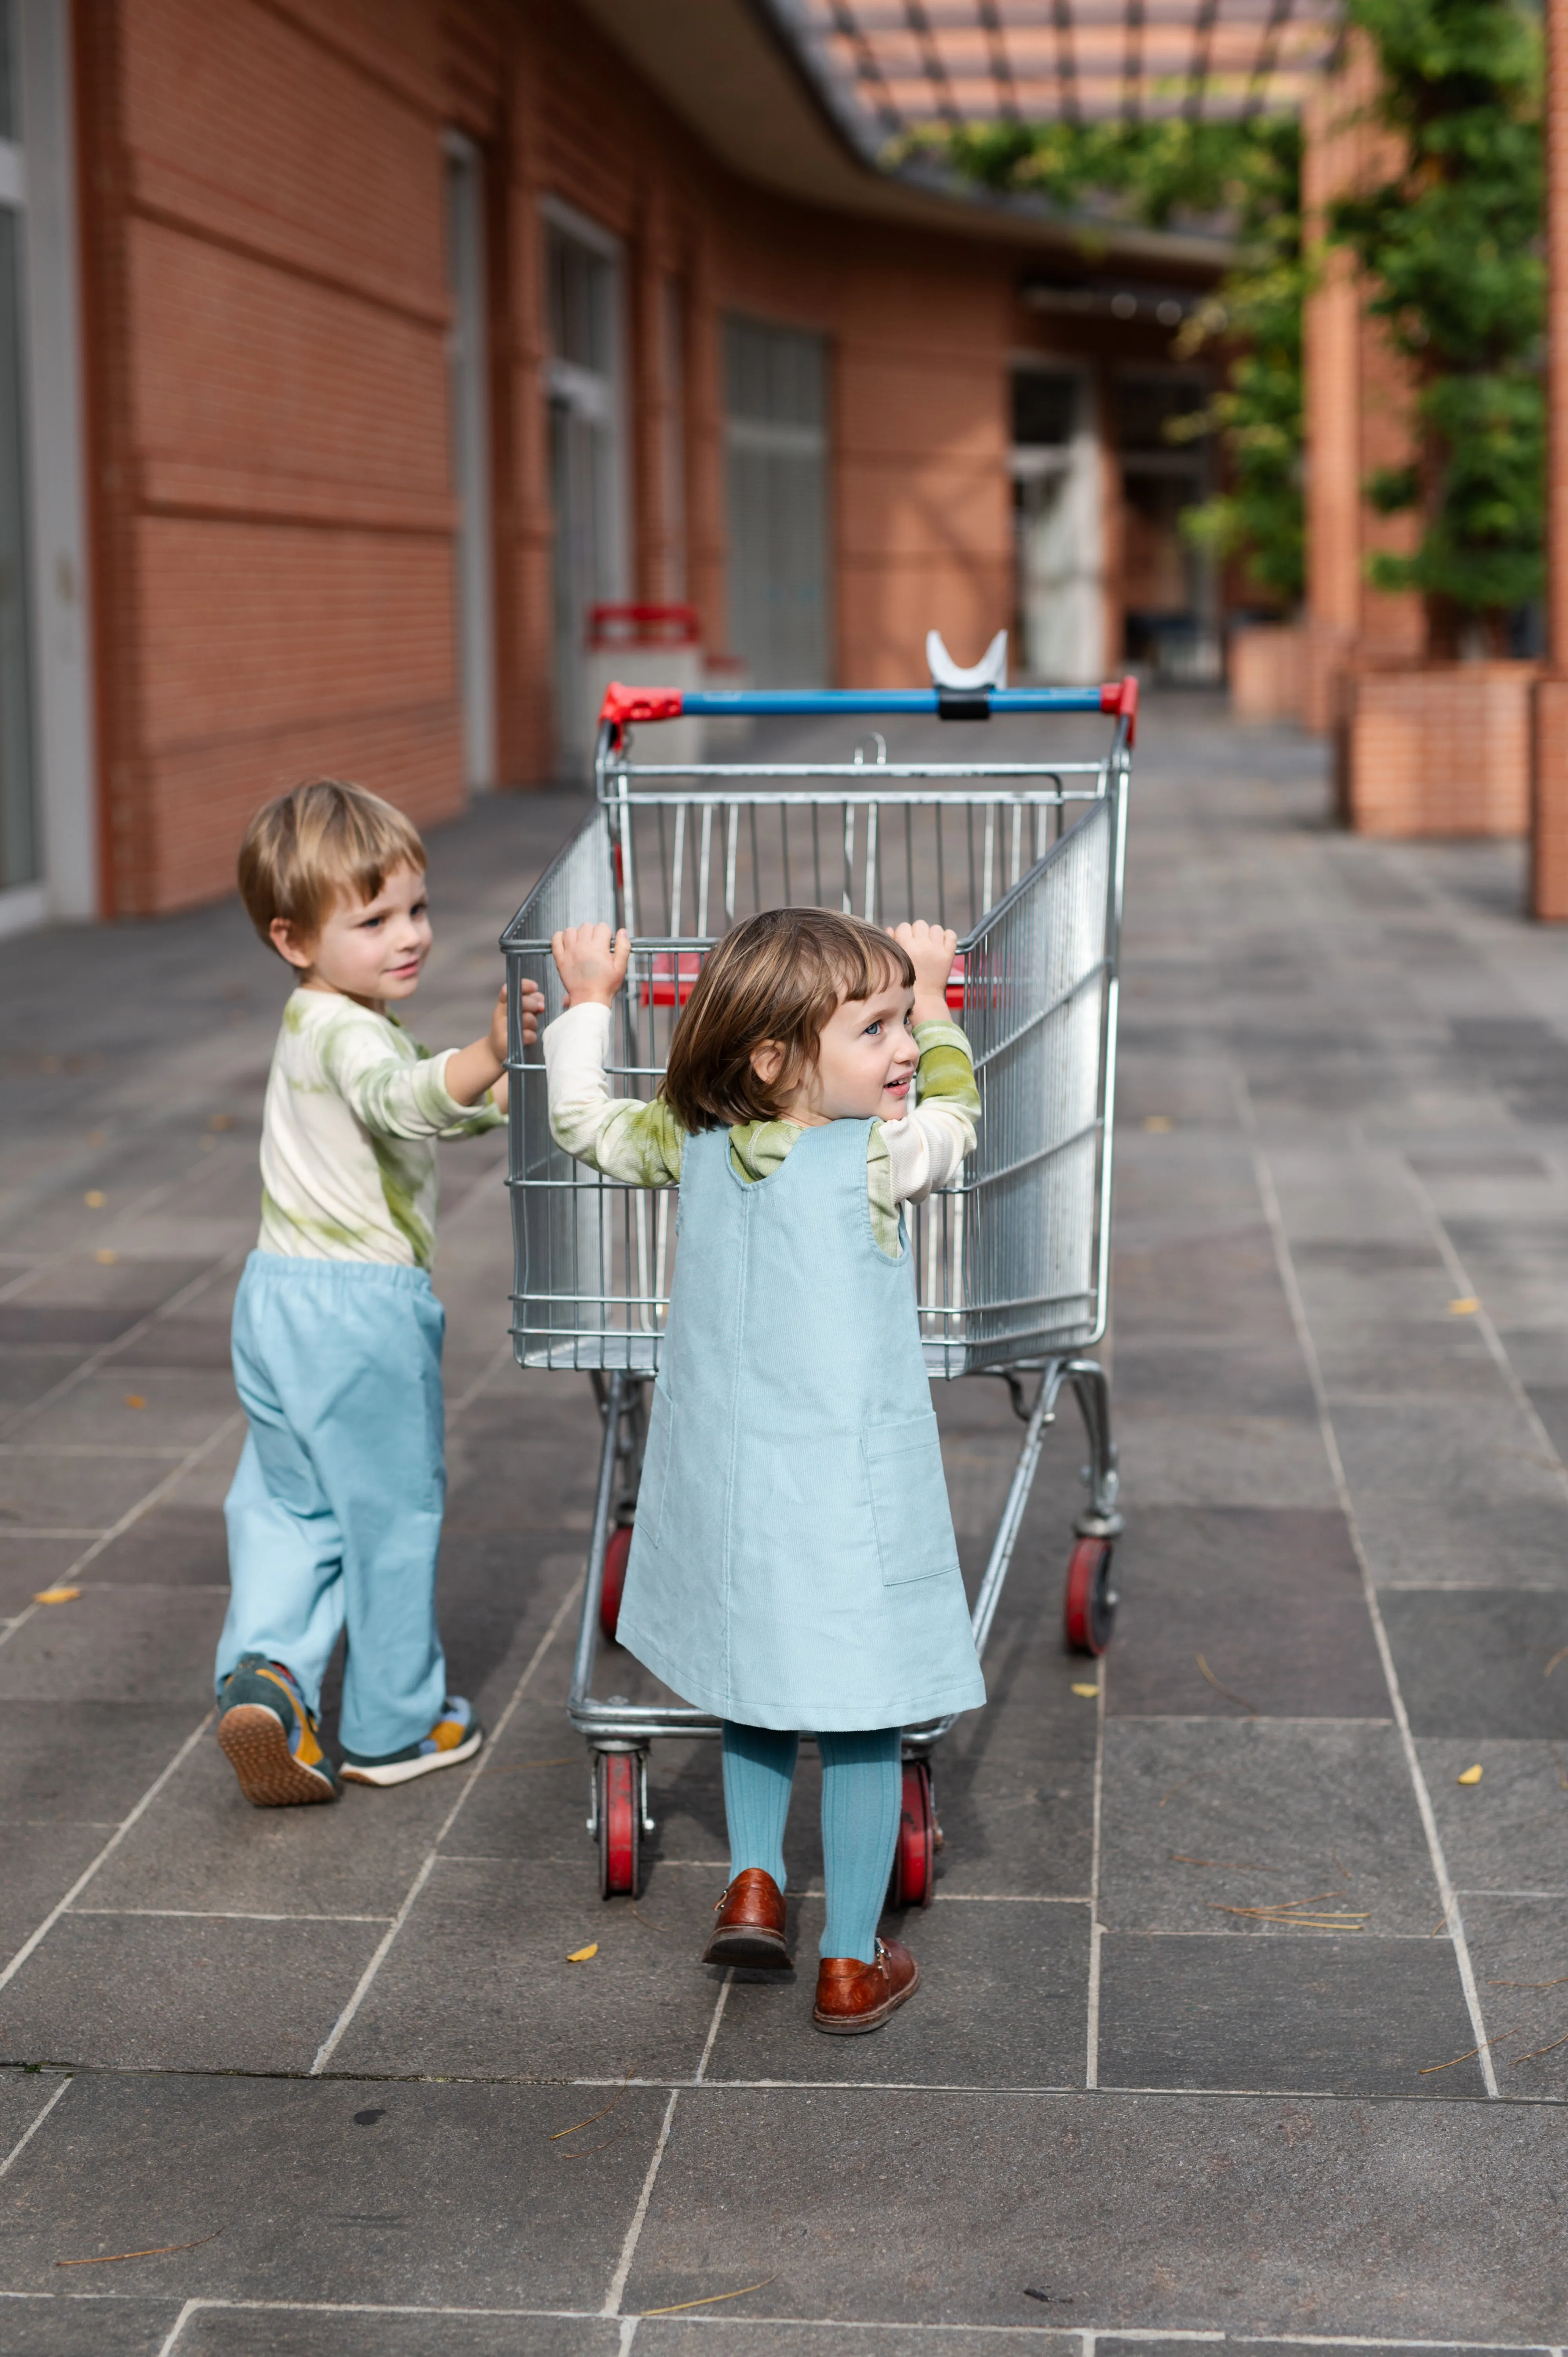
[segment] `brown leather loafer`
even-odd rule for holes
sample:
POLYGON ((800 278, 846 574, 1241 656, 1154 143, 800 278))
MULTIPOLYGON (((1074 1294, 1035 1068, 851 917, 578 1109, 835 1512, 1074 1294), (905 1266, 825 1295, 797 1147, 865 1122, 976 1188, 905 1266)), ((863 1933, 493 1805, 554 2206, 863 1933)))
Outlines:
POLYGON ((820 1965, 813 2020, 817 2029, 829 2034, 861 2034, 879 2029, 894 2010, 907 2001, 919 1986, 919 1969, 911 1953, 898 1942, 876 1940, 876 1962, 868 1964, 856 1958, 824 1958, 820 1965))
POLYGON ((771 1876, 763 1869, 748 1868, 735 1878, 721 1895, 714 1910, 718 1921, 702 1959, 704 1964, 778 1970, 791 1968, 785 1940, 786 1912, 784 1896, 771 1876))

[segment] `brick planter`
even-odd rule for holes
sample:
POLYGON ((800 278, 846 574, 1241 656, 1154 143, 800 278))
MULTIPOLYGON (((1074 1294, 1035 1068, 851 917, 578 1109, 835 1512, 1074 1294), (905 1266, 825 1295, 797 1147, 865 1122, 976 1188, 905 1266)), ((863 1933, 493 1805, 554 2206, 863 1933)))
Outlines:
POLYGON ((1299 626, 1284 624, 1241 624, 1230 630, 1228 646, 1228 674, 1232 715, 1238 720, 1264 722, 1302 720, 1305 690, 1305 634, 1299 626))
POLYGON ((1337 739, 1337 769, 1341 816, 1358 833, 1391 837, 1516 835, 1528 831, 1530 806, 1530 694, 1539 666, 1524 661, 1358 669, 1343 673, 1337 739))

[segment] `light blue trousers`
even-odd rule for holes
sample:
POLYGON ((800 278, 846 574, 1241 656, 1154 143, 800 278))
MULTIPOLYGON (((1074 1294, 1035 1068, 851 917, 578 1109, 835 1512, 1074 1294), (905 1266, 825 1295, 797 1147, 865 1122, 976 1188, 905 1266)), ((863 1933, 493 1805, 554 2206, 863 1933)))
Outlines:
POLYGON ((215 1665, 220 1685, 243 1653, 259 1653, 289 1668, 314 1711, 331 1652, 346 1625, 349 1642, 339 1734, 347 1749, 375 1758, 424 1738, 441 1715, 447 1673, 435 1626, 435 1588, 446 1485, 441 1359, 446 1316, 424 1272, 406 1266, 252 1254, 242 1276, 231 1326, 234 1377, 251 1429, 225 1505, 232 1590, 215 1665))

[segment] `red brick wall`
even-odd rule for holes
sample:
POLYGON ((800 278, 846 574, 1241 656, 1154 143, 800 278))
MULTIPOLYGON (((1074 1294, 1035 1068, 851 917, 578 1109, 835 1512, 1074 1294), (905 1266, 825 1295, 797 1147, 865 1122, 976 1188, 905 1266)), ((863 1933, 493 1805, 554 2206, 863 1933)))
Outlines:
POLYGON ((643 594, 666 595, 668 548, 682 522, 689 591, 714 651, 725 641, 722 317, 731 307, 823 332, 833 356, 832 593, 837 675, 873 685, 918 680, 930 625, 972 658, 1013 608, 1008 349, 1033 332, 1013 299, 1026 252, 824 215, 771 197, 724 171, 568 0, 77 0, 105 873, 111 911, 145 914, 225 893, 243 823, 264 796, 319 770, 358 777, 429 822, 462 804, 446 382, 442 129, 455 124, 481 144, 489 179, 499 757, 507 783, 541 782, 552 772, 552 539, 542 363, 541 199, 564 198, 624 240, 632 393, 633 581, 643 594), (686 288, 684 519, 665 513, 658 309, 668 275, 686 288))
POLYGON ((317 770, 359 776, 427 822, 459 806, 461 770, 455 682, 439 130, 448 114, 437 11, 417 0, 261 5, 261 0, 80 0, 81 80, 106 871, 111 911, 140 914, 209 899, 231 888, 235 847, 247 815, 264 796, 317 770))

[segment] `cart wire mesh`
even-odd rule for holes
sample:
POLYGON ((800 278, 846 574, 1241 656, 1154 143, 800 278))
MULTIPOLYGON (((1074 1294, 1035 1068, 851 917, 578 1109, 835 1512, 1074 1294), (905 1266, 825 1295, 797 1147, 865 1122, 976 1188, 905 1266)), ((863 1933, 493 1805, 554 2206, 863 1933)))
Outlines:
POLYGON ((548 1023, 564 1003, 549 946, 555 931, 591 920, 626 926, 634 942, 628 979, 613 1010, 608 1074, 615 1095, 650 1098, 660 1082, 673 1028, 708 950, 735 921, 780 904, 835 908, 885 926, 918 916, 954 927, 961 939, 948 1000, 971 1041, 982 1105, 976 1147, 955 1183, 911 1210, 908 1238, 929 1370, 946 1378, 1090 1347, 1104 1331, 1119 937, 1128 765, 1122 729, 1110 755, 1095 763, 893 763, 875 735, 846 763, 714 763, 679 770, 630 760, 628 744, 602 743, 596 803, 503 934, 511 1013, 510 1165, 515 1261, 512 1332, 517 1361, 526 1367, 652 1374, 658 1367, 674 1265, 673 1189, 651 1191, 609 1180, 570 1157, 551 1137, 542 1049, 521 1047, 517 985, 526 978, 543 990, 548 1023))

